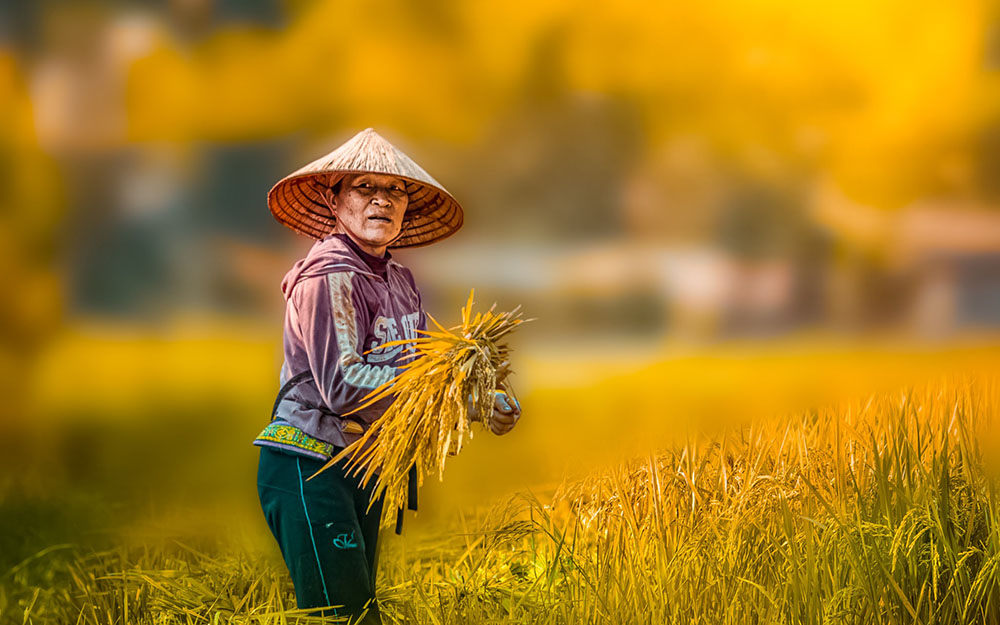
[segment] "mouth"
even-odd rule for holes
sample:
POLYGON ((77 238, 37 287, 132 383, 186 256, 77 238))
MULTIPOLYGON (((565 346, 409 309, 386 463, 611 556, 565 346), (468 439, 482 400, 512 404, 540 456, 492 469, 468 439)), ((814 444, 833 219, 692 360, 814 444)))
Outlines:
POLYGON ((387 223, 391 223, 392 221, 389 217, 383 216, 372 216, 368 217, 369 222, 370 221, 375 221, 387 223))

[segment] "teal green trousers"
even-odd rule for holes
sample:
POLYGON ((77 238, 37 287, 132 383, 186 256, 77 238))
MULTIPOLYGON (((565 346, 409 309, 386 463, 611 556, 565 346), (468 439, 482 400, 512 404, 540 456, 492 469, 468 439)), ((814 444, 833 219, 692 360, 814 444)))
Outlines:
POLYGON ((357 477, 349 477, 338 464, 310 480, 306 480, 324 465, 322 461, 261 446, 257 481, 259 498, 267 523, 279 546, 293 582, 298 608, 324 608, 316 611, 318 615, 359 616, 367 606, 366 623, 381 623, 375 596, 379 524, 382 508, 381 498, 367 511, 374 480, 362 489, 357 477))

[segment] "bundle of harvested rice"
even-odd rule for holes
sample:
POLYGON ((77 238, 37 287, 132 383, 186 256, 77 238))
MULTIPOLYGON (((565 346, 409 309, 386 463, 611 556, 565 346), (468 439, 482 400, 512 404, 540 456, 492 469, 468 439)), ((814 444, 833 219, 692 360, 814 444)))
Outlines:
POLYGON ((508 312, 494 313, 495 304, 486 312, 472 316, 474 289, 462 311, 462 324, 447 330, 428 314, 438 331, 418 331, 424 336, 385 343, 379 347, 411 346, 412 352, 406 356, 409 360, 394 379, 373 390, 351 414, 391 395, 397 396, 389 407, 358 440, 349 445, 323 467, 321 471, 346 458, 348 471, 353 475, 362 474, 362 485, 376 477, 372 503, 385 493, 382 523, 386 525, 407 499, 407 474, 412 465, 416 464, 418 485, 422 484, 425 474, 435 470, 442 481, 446 458, 459 452, 466 437, 472 438, 470 409, 483 418, 479 419, 488 428, 497 389, 514 398, 507 379, 509 347, 500 341, 524 320, 520 318, 519 306, 508 312))

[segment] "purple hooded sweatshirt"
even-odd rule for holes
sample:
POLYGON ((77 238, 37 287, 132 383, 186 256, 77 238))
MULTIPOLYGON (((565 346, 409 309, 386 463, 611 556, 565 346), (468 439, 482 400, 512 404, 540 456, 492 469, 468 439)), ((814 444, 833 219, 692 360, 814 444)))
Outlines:
MULTIPOLYGON (((370 391, 393 378, 408 360, 399 360, 409 349, 402 346, 375 349, 384 342, 417 337, 416 330, 426 330, 426 320, 419 293, 410 270, 393 260, 388 252, 382 259, 367 253, 345 234, 334 234, 314 244, 305 258, 297 262, 286 275, 281 285, 286 301, 284 329, 284 361, 280 375, 281 384, 308 369, 313 377, 293 387, 278 404, 275 418, 283 420, 315 438, 343 447, 359 438, 360 434, 342 431, 345 420, 339 416, 354 409, 370 391)), ((349 417, 363 422, 365 429, 386 410, 394 398, 388 397, 349 417)))

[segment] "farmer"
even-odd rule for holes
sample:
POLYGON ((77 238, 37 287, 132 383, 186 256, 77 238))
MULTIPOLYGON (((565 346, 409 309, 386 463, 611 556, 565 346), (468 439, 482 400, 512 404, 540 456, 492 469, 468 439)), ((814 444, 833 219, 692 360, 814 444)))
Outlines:
MULTIPOLYGON (((335 453, 357 439, 389 407, 391 397, 344 418, 371 390, 392 379, 404 363, 402 347, 378 348, 390 340, 414 338, 427 327, 420 294, 410 270, 395 261, 387 249, 427 245, 454 234, 463 224, 463 212, 457 201, 432 177, 373 130, 368 128, 329 154, 280 180, 268 193, 268 206, 278 222, 318 240, 307 254, 292 267, 281 284, 286 302, 284 329, 284 362, 280 374, 281 387, 272 412, 272 420, 253 443, 260 447, 258 491, 265 518, 278 543, 293 582, 299 608, 339 606, 320 613, 338 616, 367 614, 368 622, 380 622, 375 590, 381 498, 367 511, 374 480, 364 487, 339 464, 308 481, 335 453)), ((498 392, 489 425, 494 434, 505 434, 518 422, 521 408, 498 392)), ((410 470, 408 508, 416 509, 415 472, 410 470)), ((402 509, 397 512, 396 533, 401 531, 402 509)))

